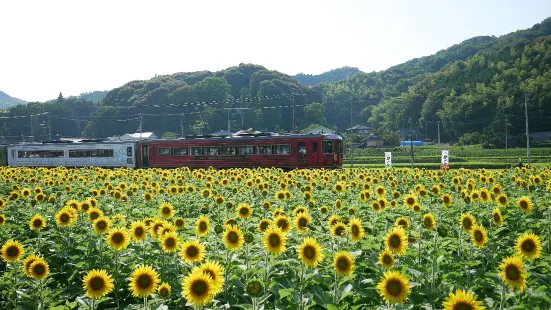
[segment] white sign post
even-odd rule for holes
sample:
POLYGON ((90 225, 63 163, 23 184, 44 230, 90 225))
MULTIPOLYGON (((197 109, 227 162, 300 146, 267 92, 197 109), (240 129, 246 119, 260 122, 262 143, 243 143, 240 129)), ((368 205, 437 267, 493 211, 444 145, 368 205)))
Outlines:
POLYGON ((449 167, 449 151, 447 150, 442 150, 441 161, 442 169, 448 169, 449 167))
POLYGON ((385 166, 386 168, 390 168, 392 164, 391 156, 391 152, 385 152, 385 166))

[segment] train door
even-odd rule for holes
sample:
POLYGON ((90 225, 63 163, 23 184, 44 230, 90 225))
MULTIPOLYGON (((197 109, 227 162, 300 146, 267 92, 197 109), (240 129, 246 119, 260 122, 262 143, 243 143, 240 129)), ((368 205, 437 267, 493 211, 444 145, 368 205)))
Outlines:
POLYGON ((142 144, 142 165, 143 168, 148 168, 149 166, 149 146, 146 144, 142 144))
POLYGON ((312 147, 311 151, 309 152, 310 156, 309 161, 313 166, 318 166, 321 164, 323 164, 322 157, 320 151, 320 145, 319 141, 314 141, 311 143, 312 147))
POLYGON ((298 166, 301 167, 306 167, 308 162, 307 159, 307 153, 308 155, 307 149, 307 145, 305 141, 302 141, 298 142, 298 166))

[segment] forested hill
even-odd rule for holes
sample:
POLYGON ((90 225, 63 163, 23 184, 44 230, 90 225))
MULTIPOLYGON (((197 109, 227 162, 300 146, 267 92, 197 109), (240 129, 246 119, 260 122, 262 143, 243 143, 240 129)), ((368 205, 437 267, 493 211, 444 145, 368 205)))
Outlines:
POLYGON ((343 80, 351 75, 356 74, 362 72, 358 68, 352 67, 341 67, 343 68, 334 69, 323 73, 318 75, 315 75, 300 73, 294 76, 292 76, 301 83, 305 85, 312 86, 316 85, 320 83, 329 82, 335 82, 343 80))
POLYGON ((0 109, 5 109, 18 104, 22 104, 26 103, 26 101, 13 97, 9 96, 9 95, 2 91, 0 91, 0 109))
POLYGON ((315 88, 323 92, 326 102, 326 111, 328 123, 337 123, 350 113, 350 104, 359 115, 358 120, 379 128, 379 134, 389 139, 396 138, 404 125, 408 129, 410 120, 415 131, 419 132, 421 137, 427 132, 430 139, 436 139, 436 122, 442 121, 442 137, 444 141, 467 143, 481 143, 488 142, 497 146, 504 144, 505 115, 511 115, 509 131, 514 137, 514 142, 522 143, 524 127, 523 103, 525 93, 529 101, 528 110, 533 119, 531 131, 551 130, 551 17, 529 29, 522 30, 499 37, 479 37, 468 40, 431 56, 415 59, 381 72, 360 73, 339 82, 321 84, 315 88))
MULTIPOLYGON (((317 124, 337 128, 342 131, 349 127, 352 107, 353 123, 371 125, 388 142, 397 142, 402 128, 411 126, 421 140, 426 131, 429 139, 436 139, 436 121, 441 123, 442 142, 504 144, 505 115, 508 115, 509 132, 513 139, 510 145, 522 143, 524 128, 523 98, 527 97, 531 131, 551 131, 551 18, 535 26, 499 37, 475 37, 429 56, 418 58, 379 72, 364 73, 354 68, 336 69, 320 76, 301 75, 309 80, 302 83, 294 77, 253 64, 243 64, 216 72, 200 71, 159 76, 143 81, 133 81, 106 93, 98 92, 82 98, 62 98, 44 103, 35 103, 13 107, 2 115, 9 117, 49 112, 52 119, 52 132, 70 136, 104 137, 138 130, 140 114, 144 131, 153 131, 159 135, 169 132, 180 134, 205 134, 228 128, 228 121, 232 130, 251 128, 279 131, 292 130, 293 122, 292 112, 293 98, 296 105, 296 122, 298 130, 317 124), (334 82, 324 82, 310 87, 304 83, 315 84, 318 80, 340 79, 345 80, 334 82), (214 105, 196 105, 196 103, 222 101, 214 105)), ((30 122, 26 125, 27 119, 0 120, 0 136, 30 135, 30 122)), ((32 122, 34 135, 44 134, 47 116, 34 116, 32 122)))

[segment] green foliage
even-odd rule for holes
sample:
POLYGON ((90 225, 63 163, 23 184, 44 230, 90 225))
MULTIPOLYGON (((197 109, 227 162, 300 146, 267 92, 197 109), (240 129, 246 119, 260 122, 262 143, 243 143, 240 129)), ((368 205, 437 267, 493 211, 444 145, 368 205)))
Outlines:
POLYGON ((162 139, 173 139, 177 138, 177 134, 174 132, 166 132, 162 135, 162 139))
POLYGON ((362 72, 358 68, 352 67, 344 67, 335 69, 325 72, 321 74, 317 75, 306 74, 300 73, 293 77, 302 84, 312 86, 316 85, 320 83, 331 82, 335 82, 343 80, 350 76, 362 72))

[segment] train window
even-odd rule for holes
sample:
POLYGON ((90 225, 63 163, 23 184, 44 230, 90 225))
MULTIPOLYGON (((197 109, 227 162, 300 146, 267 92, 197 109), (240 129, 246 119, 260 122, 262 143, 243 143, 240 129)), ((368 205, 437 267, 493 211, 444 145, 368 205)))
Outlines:
POLYGON ((268 155, 274 154, 273 153, 273 145, 263 145, 258 147, 259 149, 259 154, 268 155))
POLYGON ((275 145, 274 148, 274 154, 285 155, 289 155, 290 153, 290 145, 275 145))
POLYGON ((35 151, 18 151, 18 158, 60 158, 64 157, 64 151, 62 150, 37 150, 35 151))
POLYGON ((205 155, 212 156, 216 156, 220 154, 220 148, 218 147, 205 147, 205 155))
POLYGON ((203 147, 191 147, 191 151, 192 155, 203 155, 203 147))
POLYGON ((159 148, 159 155, 162 156, 171 156, 171 148, 159 148))
POLYGON ((343 152, 343 145, 342 141, 337 144, 339 144, 339 148, 338 153, 342 154, 343 152))
POLYGON ((131 157, 133 156, 132 147, 127 147, 127 157, 131 157))
POLYGON ((111 149, 90 149, 86 150, 69 150, 69 158, 74 158, 93 157, 113 157, 113 150, 111 149))
POLYGON ((238 146, 238 155, 245 155, 252 154, 256 154, 256 146, 238 146))
POLYGON ((174 156, 184 156, 189 155, 189 148, 185 147, 186 148, 172 148, 172 150, 171 154, 174 156))
POLYGON ((333 141, 323 141, 322 144, 322 153, 333 153, 333 141))
POLYGON ((236 155, 236 147, 227 146, 223 146, 221 147, 220 148, 220 154, 223 155, 236 155))
POLYGON ((313 143, 313 152, 318 152, 318 142, 316 141, 314 142, 313 143))

